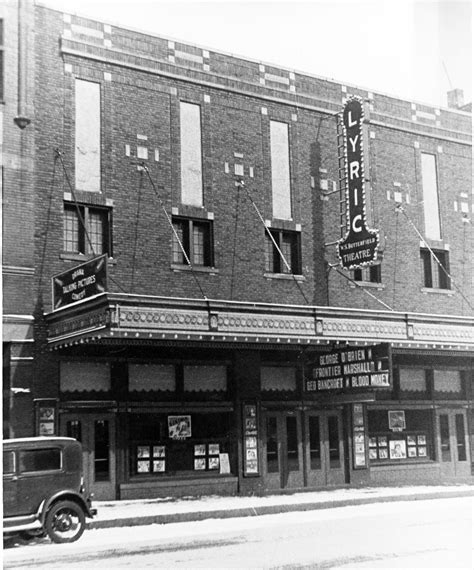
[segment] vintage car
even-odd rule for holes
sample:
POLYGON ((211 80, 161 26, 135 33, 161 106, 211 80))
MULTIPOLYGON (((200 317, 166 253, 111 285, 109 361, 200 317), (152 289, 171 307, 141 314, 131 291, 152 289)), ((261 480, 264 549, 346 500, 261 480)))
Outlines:
POLYGON ((93 518, 97 510, 91 508, 91 497, 86 493, 82 470, 82 446, 76 439, 62 437, 33 437, 3 440, 3 535, 20 534, 25 538, 46 534, 56 543, 73 542, 80 538, 86 527, 85 517, 93 518))

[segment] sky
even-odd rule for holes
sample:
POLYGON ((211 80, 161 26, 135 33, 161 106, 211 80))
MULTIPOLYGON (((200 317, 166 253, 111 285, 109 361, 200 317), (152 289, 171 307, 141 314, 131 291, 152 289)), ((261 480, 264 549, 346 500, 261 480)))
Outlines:
POLYGON ((250 1, 222 0, 66 0, 37 0, 42 4, 71 13, 75 13, 105 22, 151 33, 164 37, 321 77, 418 102, 447 107, 447 91, 456 88, 464 89, 464 102, 472 101, 472 0, 254 0, 250 1))

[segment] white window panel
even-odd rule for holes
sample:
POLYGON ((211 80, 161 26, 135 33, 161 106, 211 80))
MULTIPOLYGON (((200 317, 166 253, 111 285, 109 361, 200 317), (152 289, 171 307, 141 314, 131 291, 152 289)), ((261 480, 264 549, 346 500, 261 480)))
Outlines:
POLYGON ((425 369, 407 368, 400 368, 400 391, 417 392, 425 392, 427 388, 425 369))
POLYGON ((76 190, 100 192, 101 188, 100 179, 101 153, 100 84, 76 79, 75 86, 75 146, 76 190))
POLYGON ((441 240, 441 230, 439 208, 438 186, 436 168, 436 157, 432 154, 422 153, 421 156, 423 191, 424 215, 425 221, 425 237, 436 240, 441 240))
POLYGON ((270 124, 271 152, 272 195, 273 201, 273 217, 280 219, 292 219, 291 204, 290 173, 288 124, 271 120, 270 124))
POLYGON ((203 203, 202 164, 201 131, 201 118, 199 105, 180 102, 180 130, 181 152, 181 193, 182 203, 184 204, 202 207, 203 203))
POLYGON ((461 393, 462 389, 461 376, 461 372, 458 370, 434 370, 434 392, 444 392, 461 393))

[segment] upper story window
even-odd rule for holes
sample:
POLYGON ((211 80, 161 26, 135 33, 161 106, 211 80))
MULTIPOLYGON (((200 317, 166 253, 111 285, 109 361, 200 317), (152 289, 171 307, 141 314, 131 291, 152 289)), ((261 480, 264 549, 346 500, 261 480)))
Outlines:
POLYGON ((212 222, 208 220, 201 220, 186 218, 173 217, 173 226, 176 234, 173 231, 173 263, 186 265, 187 261, 176 237, 177 234, 182 245, 192 265, 204 267, 209 267, 213 266, 213 251, 212 222))
POLYGON ((448 251, 442 250, 432 250, 437 259, 434 258, 430 250, 426 248, 421 248, 420 254, 422 265, 424 287, 438 289, 451 289, 449 275, 449 256, 448 251))
POLYGON ((101 178, 100 174, 101 160, 101 128, 100 109, 101 103, 100 84, 88 81, 76 79, 75 84, 75 163, 76 189, 82 191, 101 192, 101 178))
POLYGON ((438 184, 437 177, 436 158, 434 154, 421 153, 422 176, 424 215, 425 224, 424 226, 426 239, 441 240, 441 230, 439 206, 438 184))
POLYGON ((288 125, 282 122, 270 121, 270 139, 272 190, 273 218, 288 220, 292 218, 291 198, 290 175, 289 138, 288 125))
POLYGON ((63 247, 64 251, 70 253, 81 253, 87 255, 93 253, 96 255, 107 253, 111 257, 110 234, 110 211, 105 208, 92 207, 83 205, 65 204, 64 209, 64 214, 63 247))
POLYGON ((182 102, 180 104, 180 132, 181 154, 181 200, 183 204, 203 207, 202 157, 201 136, 201 111, 199 105, 182 102))
POLYGON ((381 265, 379 264, 363 268, 355 269, 353 272, 353 280, 358 282, 375 283, 381 283, 381 265))
POLYGON ((271 234, 291 270, 289 270, 273 241, 265 231, 265 264, 266 272, 272 273, 301 274, 300 237, 299 232, 287 231, 283 230, 269 229, 271 234))

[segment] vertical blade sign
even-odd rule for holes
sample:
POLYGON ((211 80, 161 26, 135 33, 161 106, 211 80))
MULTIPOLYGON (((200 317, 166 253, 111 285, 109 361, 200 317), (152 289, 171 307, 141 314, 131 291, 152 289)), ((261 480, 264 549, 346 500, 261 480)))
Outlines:
POLYGON ((342 267, 346 269, 352 269, 371 264, 376 260, 379 241, 378 230, 367 229, 366 220, 366 211, 364 179, 363 132, 362 126, 364 119, 362 103, 358 97, 352 97, 347 100, 342 113, 342 123, 344 135, 345 168, 346 180, 346 209, 347 231, 345 236, 338 243, 338 253, 342 267))

